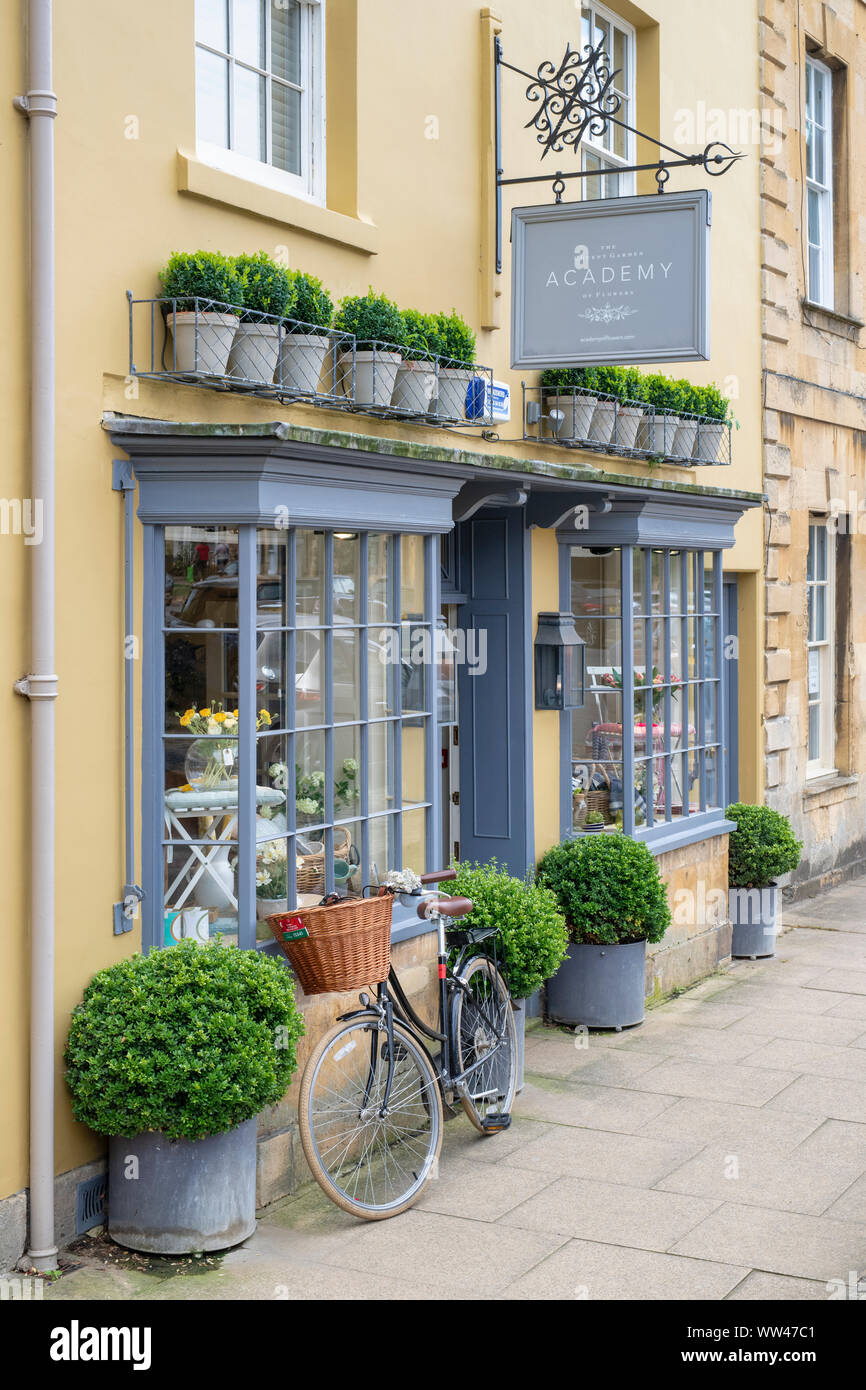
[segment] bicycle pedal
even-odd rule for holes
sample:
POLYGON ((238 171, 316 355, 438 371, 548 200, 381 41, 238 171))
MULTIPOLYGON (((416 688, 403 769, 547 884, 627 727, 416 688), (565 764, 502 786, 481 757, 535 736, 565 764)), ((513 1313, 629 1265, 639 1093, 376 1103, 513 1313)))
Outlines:
POLYGON ((486 1133, 495 1133, 508 1129, 511 1123, 511 1114, 508 1112, 489 1112, 481 1121, 482 1130, 486 1133))

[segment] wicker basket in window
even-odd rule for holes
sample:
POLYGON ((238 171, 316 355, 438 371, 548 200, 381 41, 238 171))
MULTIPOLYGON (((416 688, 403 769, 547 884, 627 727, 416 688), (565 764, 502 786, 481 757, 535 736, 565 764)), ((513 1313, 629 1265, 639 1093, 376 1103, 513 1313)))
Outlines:
MULTIPOLYGON (((309 893, 324 892, 325 886, 324 847, 320 852, 298 856, 297 875, 297 889, 299 893, 309 893)), ((352 846, 351 834, 346 827, 338 826, 333 830, 333 840, 334 844, 333 857, 348 862, 352 846)))

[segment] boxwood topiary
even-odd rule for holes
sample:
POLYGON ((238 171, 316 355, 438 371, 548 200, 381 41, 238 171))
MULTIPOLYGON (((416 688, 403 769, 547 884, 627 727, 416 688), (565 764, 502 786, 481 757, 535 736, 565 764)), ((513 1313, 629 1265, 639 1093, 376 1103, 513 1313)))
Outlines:
POLYGON ((769 807, 742 803, 733 803, 726 808, 725 816, 736 823, 736 830, 730 834, 728 851, 729 883, 731 887, 767 887, 779 876, 795 870, 800 860, 803 843, 796 839, 786 816, 769 807))
POLYGON ((535 992, 556 970, 566 954, 568 935, 564 919, 553 892, 531 881, 511 876, 493 860, 486 864, 465 862, 457 865, 457 878, 447 885, 450 893, 471 898, 474 904, 473 912, 461 920, 461 924, 477 927, 495 925, 501 930, 497 945, 513 997, 524 998, 535 992))
POLYGON ((243 306, 243 284, 241 275, 232 260, 219 253, 200 251, 191 253, 173 252, 159 276, 165 298, 177 300, 178 311, 195 309, 195 298, 214 300, 221 306, 219 311, 227 311, 225 306, 243 306))
POLYGON ((407 333, 404 318, 398 307, 384 295, 375 295, 371 288, 365 296, 350 296, 342 299, 335 321, 335 327, 338 331, 355 335, 358 350, 368 350, 374 347, 401 349, 406 343, 407 333))
POLYGON ((291 282, 289 273, 265 252, 261 251, 254 254, 243 254, 236 257, 234 263, 243 285, 243 306, 249 310, 256 310, 256 314, 241 314, 242 321, 256 321, 259 313, 282 317, 286 312, 291 294, 291 282))
POLYGON ((457 366, 474 365, 476 357, 476 336, 464 319, 455 310, 448 314, 440 314, 435 316, 436 339, 439 346, 439 354, 443 360, 445 366, 452 365, 457 366))
POLYGON ((100 1134, 131 1136, 144 1131, 162 1131, 171 1138, 197 1139, 227 1131, 281 1100, 297 1067, 297 1042, 305 1026, 295 1003, 292 975, 276 960, 255 952, 186 940, 173 947, 124 960, 98 973, 86 988, 82 1002, 74 1009, 65 1055, 74 1116, 100 1134))
POLYGON ((566 918, 571 939, 577 943, 626 943, 645 939, 654 943, 661 939, 671 920, 670 910, 656 861, 646 846, 623 835, 589 835, 566 841, 548 851, 540 861, 537 871, 538 882, 553 891, 566 918))
POLYGON ((431 338, 435 340, 436 330, 434 316, 412 309, 403 311, 406 334, 406 343, 403 350, 404 360, 422 360, 432 356, 431 338))
POLYGON ((296 271, 291 278, 292 292, 288 311, 293 320, 298 320, 297 325, 291 325, 289 331, 299 333, 309 333, 311 328, 329 329, 333 323, 335 307, 330 294, 317 277, 296 271))

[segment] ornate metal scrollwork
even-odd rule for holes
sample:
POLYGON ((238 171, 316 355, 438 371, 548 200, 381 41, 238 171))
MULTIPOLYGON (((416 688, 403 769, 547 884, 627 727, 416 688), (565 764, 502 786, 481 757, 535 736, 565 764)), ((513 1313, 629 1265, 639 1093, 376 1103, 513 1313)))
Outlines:
POLYGON ((586 135, 600 137, 605 134, 609 121, 621 108, 622 98, 612 89, 617 72, 613 71, 602 41, 594 48, 587 44, 581 52, 568 45, 558 67, 548 59, 539 65, 536 77, 526 89, 526 98, 539 106, 524 128, 536 128, 538 142, 543 145, 542 159, 551 151, 560 152, 567 148, 576 149, 586 135))

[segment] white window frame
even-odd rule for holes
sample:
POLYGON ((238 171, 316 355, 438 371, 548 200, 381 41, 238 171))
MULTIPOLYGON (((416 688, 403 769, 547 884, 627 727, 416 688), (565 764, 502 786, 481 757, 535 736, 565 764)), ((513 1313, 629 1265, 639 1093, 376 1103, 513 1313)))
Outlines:
MULTIPOLYGON (((325 0, 298 0, 301 11, 301 71, 302 75, 301 136, 302 173, 298 175, 278 168, 266 161, 255 160, 230 148, 197 138, 196 151, 199 158, 214 167, 273 189, 323 205, 326 197, 325 168, 325 0)), ((228 52, 196 39, 195 49, 215 54, 229 62, 229 106, 230 140, 232 133, 233 70, 236 60, 232 50, 232 4, 228 2, 228 52)), ((264 5, 266 20, 266 59, 270 57, 270 11, 273 0, 264 5)), ((270 81, 272 76, 269 68, 257 68, 244 61, 242 66, 258 73, 270 81)), ((266 135, 268 153, 271 145, 270 107, 269 102, 266 135)))
POLYGON ((824 516, 809 515, 809 555, 813 556, 813 571, 810 577, 807 560, 806 595, 807 628, 806 723, 807 779, 834 774, 835 769, 835 533, 824 516), (813 592, 824 590, 824 638, 813 638, 813 592), (819 748, 817 757, 809 757, 811 712, 814 707, 819 710, 819 748), (823 530, 825 537, 823 574, 817 573, 818 549, 813 543, 813 534, 823 530), (817 690, 813 691, 813 676, 817 674, 817 690))
POLYGON ((806 142, 806 209, 804 233, 807 249, 807 294, 810 301, 831 309, 834 305, 833 189, 833 138, 832 119, 833 73, 827 65, 815 58, 807 56, 805 68, 806 93, 804 138, 806 142), (809 148, 815 149, 818 142, 822 146, 824 178, 821 182, 814 177, 814 163, 811 173, 809 167, 809 148), (819 206, 818 242, 810 240, 809 198, 811 194, 817 198, 819 206), (823 90, 824 125, 819 125, 815 119, 814 93, 818 82, 823 90), (811 265, 813 251, 818 253, 819 271, 819 284, 813 284, 811 265))
MULTIPOLYGON (((605 6, 591 1, 580 6, 581 38, 581 52, 585 43, 583 28, 586 12, 590 13, 590 35, 594 31, 595 19, 600 19, 619 30, 626 39, 627 65, 625 88, 621 88, 618 79, 612 90, 627 100, 627 117, 618 112, 620 119, 627 119, 629 125, 636 128, 636 33, 634 27, 605 6)), ((635 135, 633 130, 625 130, 626 156, 618 156, 605 146, 603 138, 587 134, 581 143, 581 168, 586 170, 589 158, 599 159, 604 168, 614 168, 635 163, 635 135)), ((602 197, 632 195, 635 191, 635 173, 628 173, 615 180, 609 177, 599 177, 602 197)), ((608 57, 612 68, 614 64, 613 52, 608 57)), ((592 180, 584 179, 581 184, 590 185, 592 180)))

